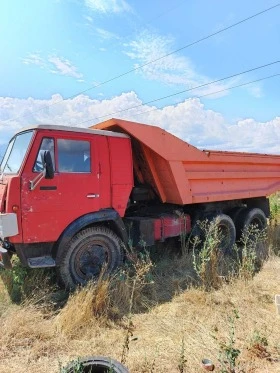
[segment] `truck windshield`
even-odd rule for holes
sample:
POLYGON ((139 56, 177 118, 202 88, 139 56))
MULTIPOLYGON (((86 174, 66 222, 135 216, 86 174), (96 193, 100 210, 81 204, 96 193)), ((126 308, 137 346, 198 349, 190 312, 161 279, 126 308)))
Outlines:
POLYGON ((1 163, 0 170, 1 173, 10 174, 17 174, 22 164, 22 162, 25 156, 34 131, 29 131, 17 135, 11 140, 9 144, 3 159, 1 163))

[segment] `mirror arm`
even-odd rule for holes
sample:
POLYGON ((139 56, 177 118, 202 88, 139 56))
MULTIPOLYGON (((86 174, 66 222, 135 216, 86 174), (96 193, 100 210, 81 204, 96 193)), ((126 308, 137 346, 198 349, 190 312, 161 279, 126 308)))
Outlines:
POLYGON ((43 171, 36 176, 33 180, 29 181, 29 188, 32 192, 44 177, 45 178, 46 173, 46 169, 43 170, 43 171))

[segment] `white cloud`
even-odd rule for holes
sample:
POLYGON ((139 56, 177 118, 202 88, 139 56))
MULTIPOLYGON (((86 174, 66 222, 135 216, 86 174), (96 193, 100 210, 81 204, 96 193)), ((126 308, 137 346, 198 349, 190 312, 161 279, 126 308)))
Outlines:
POLYGON ((84 16, 84 17, 88 22, 92 23, 93 22, 93 18, 89 16, 84 16))
POLYGON ((238 150, 240 149, 245 151, 254 152, 259 152, 258 148, 263 150, 261 151, 268 153, 272 152, 276 153, 280 153, 279 145, 278 145, 280 138, 280 117, 277 117, 272 120, 267 122, 259 122, 251 118, 240 120, 235 124, 229 127, 229 135, 233 137, 234 141, 232 148, 238 150))
POLYGON ((82 78, 83 75, 82 74, 77 72, 77 68, 73 65, 72 65, 70 61, 64 58, 63 58, 56 56, 49 56, 48 60, 55 68, 54 72, 59 74, 68 76, 76 78, 82 78))
MULTIPOLYGON (((191 83, 197 75, 194 71, 191 61, 185 57, 181 57, 175 54, 166 57, 146 66, 142 67, 139 71, 151 80, 159 80, 166 83, 177 84, 182 84, 186 85, 191 83)), ((144 65, 153 60, 156 60, 170 52, 173 39, 149 33, 146 31, 140 34, 137 39, 125 45, 127 48, 126 55, 136 61, 135 66, 136 68, 140 66, 144 65)))
MULTIPOLYGON (((190 143, 201 148, 271 153, 280 154, 280 116, 266 122, 259 122, 251 118, 240 120, 233 124, 228 124, 224 117, 220 113, 206 109, 198 98, 190 98, 179 104, 167 106, 161 109, 146 105, 121 113, 110 114, 110 117, 117 117, 155 125, 163 128, 190 143)), ((51 104, 63 100, 59 94, 55 95, 49 100, 7 98, 0 98, 0 143, 6 143, 12 134, 21 128, 35 123, 40 124, 45 123, 85 127, 92 125, 108 118, 109 117, 99 118, 105 115, 142 104, 135 92, 128 92, 110 99, 92 99, 85 95, 81 95, 69 100, 65 100, 55 105, 51 104), (8 121, 11 117, 16 119, 8 121), (46 107, 39 111, 42 107, 46 107)))
POLYGON ((22 59, 22 62, 27 65, 35 64, 36 65, 41 67, 45 67, 45 62, 39 54, 33 53, 35 54, 30 54, 25 58, 22 59))
POLYGON ((40 67, 52 73, 71 77, 79 79, 83 78, 83 74, 79 73, 74 65, 68 60, 62 57, 55 55, 50 55, 46 58, 41 57, 39 53, 34 53, 27 56, 27 57, 22 59, 22 62, 27 65, 35 65, 40 67))
MULTIPOLYGON (((193 62, 188 57, 182 56, 178 53, 170 54, 176 47, 173 38, 159 35, 146 30, 139 34, 136 39, 124 45, 125 48, 124 53, 133 60, 135 61, 134 68, 142 67, 137 72, 147 79, 156 81, 170 85, 183 87, 183 89, 189 89, 198 86, 207 84, 218 79, 209 77, 199 73, 193 62), (166 55, 168 55, 164 58, 160 58, 166 55), (150 61, 156 61, 151 64, 150 61)), ((227 95, 229 93, 228 88, 240 82, 240 77, 219 82, 189 91, 189 95, 210 95, 207 98, 215 98, 227 95), (223 91, 216 94, 217 91, 223 91)), ((261 93, 259 86, 255 85, 254 88, 248 88, 249 93, 256 96, 261 93)))
POLYGON ((96 31, 101 38, 106 40, 115 39, 119 39, 119 36, 111 32, 101 28, 96 28, 96 31))
POLYGON ((111 13, 116 13, 131 12, 132 10, 131 6, 124 0, 85 0, 85 5, 91 10, 95 12, 106 14, 111 13))

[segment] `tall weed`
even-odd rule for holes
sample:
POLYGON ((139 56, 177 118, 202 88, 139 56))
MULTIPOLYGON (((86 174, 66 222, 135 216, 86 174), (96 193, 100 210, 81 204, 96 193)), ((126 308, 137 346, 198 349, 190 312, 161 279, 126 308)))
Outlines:
POLYGON ((278 192, 270 197, 270 213, 271 211, 268 232, 268 241, 271 252, 279 256, 280 254, 280 193, 278 192))
POLYGON ((195 236, 192 242, 193 267, 200 280, 202 285, 205 290, 218 287, 220 283, 220 277, 218 272, 219 262, 221 258, 222 254, 220 249, 220 245, 222 240, 221 234, 219 231, 217 222, 214 220, 210 221, 206 220, 201 222, 198 222, 198 226, 200 231, 200 236, 195 236))
POLYGON ((246 281, 251 280, 256 271, 260 269, 262 265, 264 260, 267 259, 268 253, 267 234, 265 230, 260 230, 257 225, 253 224, 243 230, 239 245, 235 245, 235 250, 237 254, 237 266, 238 276, 246 281))

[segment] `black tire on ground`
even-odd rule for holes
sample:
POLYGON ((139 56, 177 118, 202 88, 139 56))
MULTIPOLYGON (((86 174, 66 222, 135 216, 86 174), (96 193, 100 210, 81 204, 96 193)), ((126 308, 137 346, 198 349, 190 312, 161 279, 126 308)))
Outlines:
MULTIPOLYGON (((207 222, 215 221, 219 232, 221 237, 221 241, 219 247, 220 250, 225 254, 232 254, 232 249, 234 245, 236 238, 236 231, 235 226, 230 216, 223 214, 216 215, 208 215, 204 217, 201 217, 200 221, 209 221, 207 222)), ((201 242, 201 243, 197 245, 197 249, 200 250, 206 238, 205 233, 201 227, 197 222, 193 228, 192 235, 193 237, 197 236, 201 242)))
POLYGON ((255 225, 261 230, 265 229, 267 226, 267 220, 266 216, 262 210, 258 208, 244 208, 239 214, 237 218, 236 225, 236 233, 238 241, 242 236, 242 232, 247 229, 250 225, 254 224, 255 225))
POLYGON ((232 254, 232 250, 236 240, 236 231, 235 226, 231 217, 225 214, 220 214, 213 217, 217 225, 218 231, 221 236, 220 248, 224 254, 232 254))
POLYGON ((128 369, 123 365, 117 361, 113 359, 105 357, 99 356, 91 356, 93 357, 88 357, 80 359, 75 362, 71 362, 66 368, 64 368, 65 373, 74 373, 78 371, 82 373, 106 373, 110 372, 115 373, 129 373, 128 369), (77 367, 78 364, 78 369, 77 367))
POLYGON ((57 255, 57 261, 59 265, 57 269, 58 280, 61 285, 68 289, 73 289, 78 285, 83 285, 91 279, 98 278, 103 268, 105 274, 110 274, 122 264, 123 260, 122 242, 116 234, 106 227, 90 227, 78 232, 70 241, 67 246, 61 247, 57 255))
MULTIPOLYGON (((259 230, 264 230, 267 226, 267 220, 266 216, 262 210, 258 208, 245 208, 239 215, 236 224, 237 235, 237 239, 240 240, 242 236, 242 232, 246 231, 250 225, 256 225, 259 230)), ((264 260, 268 259, 269 251, 268 246, 266 242, 262 241, 256 243, 256 265, 260 268, 264 260)))

